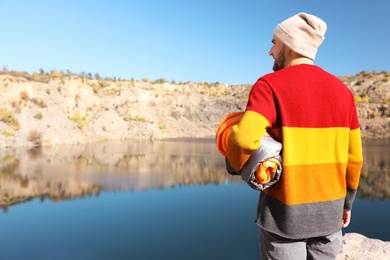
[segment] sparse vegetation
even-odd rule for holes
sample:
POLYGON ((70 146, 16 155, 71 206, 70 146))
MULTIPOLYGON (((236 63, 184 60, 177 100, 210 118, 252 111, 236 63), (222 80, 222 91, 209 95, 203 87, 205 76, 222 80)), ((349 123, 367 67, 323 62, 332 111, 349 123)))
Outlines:
POLYGON ((19 130, 19 123, 14 116, 12 112, 5 108, 0 108, 0 121, 4 122, 5 123, 9 126, 13 128, 15 131, 19 130))
POLYGON ((51 73, 51 77, 53 78, 57 78, 58 79, 62 78, 63 75, 61 75, 63 74, 56 71, 52 71, 51 73))
POLYGON ((39 100, 38 98, 32 98, 31 101, 36 105, 41 108, 43 108, 47 107, 47 106, 43 100, 39 100))
POLYGON ((2 132, 4 136, 8 137, 13 136, 15 136, 15 133, 13 131, 7 130, 3 130, 3 132, 2 132))
POLYGON ((160 78, 154 81, 152 81, 152 84, 162 84, 166 82, 167 81, 163 78, 160 78))
POLYGON ((40 133, 39 133, 35 130, 33 130, 29 132, 27 140, 33 143, 34 146, 41 146, 41 137, 40 133))
POLYGON ((20 99, 24 100, 28 100, 29 98, 27 91, 23 91, 19 93, 20 97, 20 99))
POLYGON ((43 118, 42 113, 38 113, 33 117, 39 120, 41 120, 43 118))
POLYGON ((86 120, 86 116, 82 116, 82 115, 79 109, 75 110, 72 117, 70 117, 70 121, 71 120, 76 123, 78 128, 81 129, 87 124, 86 120))
POLYGON ((127 122, 128 121, 132 121, 145 122, 149 122, 143 117, 138 117, 138 115, 134 117, 130 116, 124 117, 123 120, 127 122))

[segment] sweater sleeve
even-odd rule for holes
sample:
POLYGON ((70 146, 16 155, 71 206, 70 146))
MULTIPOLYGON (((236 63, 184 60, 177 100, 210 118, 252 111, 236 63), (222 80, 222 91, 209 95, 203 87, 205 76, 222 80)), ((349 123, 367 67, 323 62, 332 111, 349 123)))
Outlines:
POLYGON ((260 146, 260 138, 264 135, 269 124, 267 119, 261 115, 255 112, 251 111, 246 111, 243 115, 239 123, 233 127, 232 133, 230 136, 227 150, 226 157, 231 167, 238 171, 240 171, 245 163, 249 158, 253 151, 257 150, 260 146))
POLYGON ((347 189, 347 194, 344 206, 344 209, 351 210, 354 199, 355 199, 360 178, 360 174, 363 162, 362 147, 361 139, 360 128, 357 128, 350 131, 349 152, 348 157, 346 177, 347 189))

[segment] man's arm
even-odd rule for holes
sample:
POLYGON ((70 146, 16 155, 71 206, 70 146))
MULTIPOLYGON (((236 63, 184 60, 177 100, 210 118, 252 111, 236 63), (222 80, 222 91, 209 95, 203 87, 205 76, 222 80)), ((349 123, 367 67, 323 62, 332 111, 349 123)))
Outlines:
POLYGON ((233 130, 230 136, 226 153, 226 157, 229 163, 235 170, 240 171, 246 162, 249 158, 253 151, 257 150, 260 146, 260 138, 264 135, 269 124, 268 120, 261 115, 253 111, 246 111, 242 117, 239 123, 233 127, 233 130))
POLYGON ((357 128, 350 131, 349 146, 349 153, 348 157, 346 178, 347 190, 347 195, 345 201, 344 210, 351 211, 353 202, 356 196, 357 190, 359 184, 361 168, 363 163, 362 146, 361 139, 360 130, 361 129, 357 128))

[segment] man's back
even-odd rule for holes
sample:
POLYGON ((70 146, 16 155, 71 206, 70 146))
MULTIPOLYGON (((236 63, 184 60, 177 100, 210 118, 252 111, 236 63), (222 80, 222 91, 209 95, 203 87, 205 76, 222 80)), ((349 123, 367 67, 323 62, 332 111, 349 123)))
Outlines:
MULTIPOLYGON (((319 236, 336 232, 341 228, 340 217, 342 213, 348 188, 352 194, 355 194, 359 178, 359 172, 354 172, 347 178, 347 168, 354 165, 348 163, 350 152, 350 137, 356 134, 356 139, 360 139, 359 127, 353 95, 341 81, 314 65, 301 64, 289 67, 261 78, 253 87, 248 104, 247 110, 256 112, 264 116, 270 124, 270 131, 275 139, 283 144, 282 159, 283 173, 279 182, 265 191, 259 205, 261 209, 257 222, 267 230, 285 237, 300 238, 311 236, 319 236)), ((357 164, 362 162, 357 160, 357 164)))

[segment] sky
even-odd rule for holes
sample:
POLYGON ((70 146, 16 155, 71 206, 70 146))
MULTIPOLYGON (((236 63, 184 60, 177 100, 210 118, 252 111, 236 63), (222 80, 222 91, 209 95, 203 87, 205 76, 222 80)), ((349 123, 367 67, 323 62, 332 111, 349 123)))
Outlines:
POLYGON ((68 0, 0 0, 0 22, 1 26, 0 55, 0 69, 5 67, 9 70, 39 72, 40 69, 62 71, 70 70, 74 73, 98 73, 102 77, 113 77, 140 80, 144 78, 154 80, 163 78, 168 81, 183 82, 219 82, 227 84, 252 84, 262 75, 272 72, 273 60, 268 54, 274 30, 277 24, 300 12, 304 12, 318 16, 326 22, 328 27, 324 42, 319 49, 314 63, 337 76, 354 75, 362 71, 390 71, 390 21, 389 16, 390 0, 285 0, 273 1, 251 0, 68 0))

